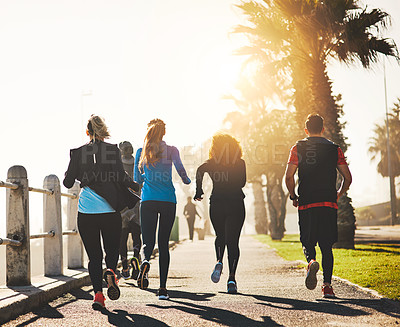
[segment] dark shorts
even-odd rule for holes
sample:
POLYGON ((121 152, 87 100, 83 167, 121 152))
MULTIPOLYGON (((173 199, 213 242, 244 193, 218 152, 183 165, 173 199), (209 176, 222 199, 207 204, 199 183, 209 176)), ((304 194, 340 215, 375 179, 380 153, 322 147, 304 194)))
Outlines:
POLYGON ((316 207, 303 210, 299 210, 300 241, 304 245, 315 246, 318 242, 320 246, 325 245, 331 246, 338 240, 337 215, 337 209, 326 207, 316 207))

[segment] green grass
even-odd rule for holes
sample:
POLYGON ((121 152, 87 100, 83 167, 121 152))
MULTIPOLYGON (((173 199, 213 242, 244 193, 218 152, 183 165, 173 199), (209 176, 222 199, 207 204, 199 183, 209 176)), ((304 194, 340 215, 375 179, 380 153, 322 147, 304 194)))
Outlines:
MULTIPOLYGON (((359 244, 354 250, 338 249, 333 249, 335 263, 334 264, 334 275, 348 280, 361 286, 376 290, 382 295, 391 299, 400 300, 400 245, 388 244, 359 244)), ((287 235, 280 241, 272 241, 268 235, 258 235, 254 237, 264 243, 276 249, 278 254, 285 259, 290 261, 299 260, 305 261, 301 244, 299 240, 299 235, 287 235)), ((317 259, 321 264, 321 254, 317 246, 317 259)))

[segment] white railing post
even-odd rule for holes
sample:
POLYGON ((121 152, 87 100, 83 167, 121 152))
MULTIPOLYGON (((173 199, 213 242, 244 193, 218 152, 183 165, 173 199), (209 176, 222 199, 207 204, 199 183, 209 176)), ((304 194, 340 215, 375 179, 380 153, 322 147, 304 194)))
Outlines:
MULTIPOLYGON (((67 241, 68 263, 68 269, 82 268, 84 264, 84 258, 83 247, 81 239, 78 233, 74 235, 67 235, 67 241)), ((80 189, 79 183, 75 182, 74 186, 68 190, 68 193, 77 195, 76 199, 68 198, 67 211, 67 230, 78 230, 77 225, 78 202, 80 189)))
POLYGON ((55 276, 63 274, 63 244, 61 210, 61 198, 60 183, 58 177, 54 175, 50 175, 44 178, 43 188, 52 190, 54 194, 44 194, 43 199, 43 226, 44 232, 54 231, 54 237, 46 237, 44 240, 44 272, 45 276, 55 276))
POLYGON ((26 169, 22 166, 12 166, 8 171, 7 178, 7 182, 14 183, 19 185, 18 189, 13 189, 7 188, 6 195, 6 222, 7 238, 21 241, 21 246, 15 246, 7 245, 6 254, 6 282, 7 286, 26 286, 31 284, 30 249, 29 209, 29 194, 27 174, 26 169))

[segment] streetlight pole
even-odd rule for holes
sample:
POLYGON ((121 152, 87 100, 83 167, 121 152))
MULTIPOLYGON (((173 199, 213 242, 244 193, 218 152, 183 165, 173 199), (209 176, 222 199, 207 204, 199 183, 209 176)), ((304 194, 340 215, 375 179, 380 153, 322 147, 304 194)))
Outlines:
POLYGON ((390 187, 390 191, 391 213, 391 225, 395 225, 396 220, 397 216, 396 199, 395 187, 394 178, 392 170, 391 158, 390 143, 389 115, 388 111, 387 92, 386 77, 385 58, 383 59, 384 77, 384 87, 385 99, 386 121, 387 144, 388 171, 390 187))

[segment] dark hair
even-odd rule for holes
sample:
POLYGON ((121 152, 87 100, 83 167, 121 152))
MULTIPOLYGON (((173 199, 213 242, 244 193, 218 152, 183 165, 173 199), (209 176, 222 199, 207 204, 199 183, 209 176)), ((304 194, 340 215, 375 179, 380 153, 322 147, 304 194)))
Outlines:
POLYGON ((306 127, 310 134, 320 134, 322 131, 324 123, 324 120, 320 115, 316 114, 309 114, 305 123, 305 127, 306 127))

